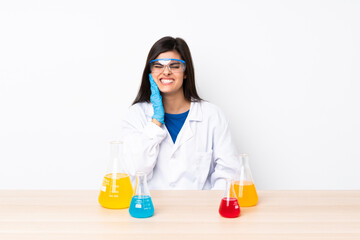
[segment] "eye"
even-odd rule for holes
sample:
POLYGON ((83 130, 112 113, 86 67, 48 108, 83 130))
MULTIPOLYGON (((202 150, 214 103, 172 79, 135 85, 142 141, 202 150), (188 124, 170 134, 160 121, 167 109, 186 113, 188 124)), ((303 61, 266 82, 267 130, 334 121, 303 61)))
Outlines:
POLYGON ((172 63, 174 64, 170 64, 170 68, 175 69, 179 69, 180 68, 180 64, 178 63, 172 63))
POLYGON ((159 68, 160 69, 161 68, 162 70, 163 66, 164 65, 158 64, 154 64, 153 67, 155 68, 159 68))

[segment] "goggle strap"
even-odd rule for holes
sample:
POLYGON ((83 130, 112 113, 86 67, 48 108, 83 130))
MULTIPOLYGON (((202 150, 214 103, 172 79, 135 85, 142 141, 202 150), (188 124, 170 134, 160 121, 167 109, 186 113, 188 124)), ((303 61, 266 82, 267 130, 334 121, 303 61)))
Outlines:
POLYGON ((149 62, 150 65, 152 62, 163 60, 167 61, 172 60, 178 61, 183 63, 184 65, 185 63, 185 61, 179 59, 167 58, 163 58, 159 59, 155 59, 149 62))

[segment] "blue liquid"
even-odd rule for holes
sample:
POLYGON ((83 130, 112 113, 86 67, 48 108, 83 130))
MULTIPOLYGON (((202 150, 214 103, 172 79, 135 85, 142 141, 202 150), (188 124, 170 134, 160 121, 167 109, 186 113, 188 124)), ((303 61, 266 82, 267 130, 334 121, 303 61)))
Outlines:
POLYGON ((133 196, 131 202, 129 210, 129 212, 132 217, 139 218, 144 218, 151 217, 154 213, 154 207, 150 196, 136 195, 137 196, 133 196))

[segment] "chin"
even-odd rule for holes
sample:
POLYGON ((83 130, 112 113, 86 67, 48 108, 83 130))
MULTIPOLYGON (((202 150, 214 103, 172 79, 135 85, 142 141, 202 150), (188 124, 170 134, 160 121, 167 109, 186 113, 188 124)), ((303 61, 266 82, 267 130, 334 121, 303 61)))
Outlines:
POLYGON ((172 87, 165 87, 159 88, 160 92, 163 94, 175 94, 179 92, 180 91, 182 91, 182 88, 178 89, 174 89, 173 85, 172 87))
POLYGON ((175 91, 172 89, 170 89, 166 87, 163 87, 158 89, 163 93, 170 93, 175 91))

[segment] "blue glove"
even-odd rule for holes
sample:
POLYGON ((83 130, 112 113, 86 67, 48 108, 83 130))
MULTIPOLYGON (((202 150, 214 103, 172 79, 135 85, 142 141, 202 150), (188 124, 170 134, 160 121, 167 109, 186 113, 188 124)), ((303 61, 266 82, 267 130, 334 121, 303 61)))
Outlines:
POLYGON ((162 99, 162 95, 161 97, 159 89, 154 80, 151 74, 149 74, 149 79, 151 87, 151 93, 150 100, 153 105, 154 113, 153 118, 162 123, 163 125, 164 123, 164 118, 165 112, 163 106, 162 99))

